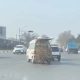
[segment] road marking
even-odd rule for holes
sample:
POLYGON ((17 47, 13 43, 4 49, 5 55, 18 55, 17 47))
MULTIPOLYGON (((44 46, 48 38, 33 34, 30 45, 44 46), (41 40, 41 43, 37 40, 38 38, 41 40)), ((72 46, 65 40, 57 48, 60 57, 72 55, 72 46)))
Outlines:
POLYGON ((61 57, 61 59, 67 58, 65 57, 61 57))
POLYGON ((17 62, 12 62, 4 64, 2 64, 0 65, 0 69, 3 68, 7 67, 8 66, 17 65, 15 64, 25 63, 27 61, 19 61, 17 62))
POLYGON ((27 62, 25 61, 19 61, 22 62, 27 62))
POLYGON ((18 62, 13 62, 16 63, 25 63, 27 61, 20 61, 18 62))
POLYGON ((22 80, 28 80, 25 76, 22 80))
POLYGON ((70 61, 59 61, 62 62, 72 62, 70 61))

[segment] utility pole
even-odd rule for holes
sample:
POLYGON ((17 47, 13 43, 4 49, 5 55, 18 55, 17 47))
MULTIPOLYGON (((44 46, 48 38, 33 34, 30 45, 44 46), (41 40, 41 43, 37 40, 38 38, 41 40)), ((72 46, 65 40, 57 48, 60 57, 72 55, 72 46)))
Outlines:
POLYGON ((19 46, 20 44, 20 27, 19 29, 19 46))
POLYGON ((16 42, 17 40, 17 33, 16 35, 16 42))

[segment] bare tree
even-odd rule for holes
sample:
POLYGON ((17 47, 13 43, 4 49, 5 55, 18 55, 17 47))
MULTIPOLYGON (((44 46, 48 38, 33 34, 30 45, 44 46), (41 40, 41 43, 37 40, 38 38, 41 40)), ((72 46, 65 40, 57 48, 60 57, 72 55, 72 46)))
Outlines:
POLYGON ((39 34, 33 33, 25 32, 21 35, 21 39, 26 43, 24 44, 28 47, 29 42, 33 39, 39 36, 37 35, 39 34))
POLYGON ((64 46, 69 39, 74 37, 71 33, 70 29, 69 31, 65 31, 59 34, 57 41, 61 46, 64 46))

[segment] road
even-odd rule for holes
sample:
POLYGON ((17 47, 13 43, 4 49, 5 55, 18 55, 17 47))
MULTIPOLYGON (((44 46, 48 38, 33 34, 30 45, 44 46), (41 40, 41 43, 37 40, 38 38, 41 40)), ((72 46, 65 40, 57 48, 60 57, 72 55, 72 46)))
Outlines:
POLYGON ((42 64, 32 64, 27 62, 26 59, 26 55, 24 54, 12 54, 11 52, 7 53, 4 53, 0 52, 0 80, 80 80, 80 54, 72 54, 62 53, 62 58, 60 62, 56 61, 52 61, 51 64, 52 65, 42 64))

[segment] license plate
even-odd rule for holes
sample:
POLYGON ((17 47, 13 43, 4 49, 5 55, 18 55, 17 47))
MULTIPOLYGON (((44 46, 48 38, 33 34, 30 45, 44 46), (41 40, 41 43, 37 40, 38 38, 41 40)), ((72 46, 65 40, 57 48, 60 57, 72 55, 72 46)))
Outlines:
POLYGON ((57 56, 54 56, 54 58, 57 58, 57 56))
POLYGON ((20 51, 15 51, 18 52, 20 51))
POLYGON ((58 56, 53 56, 51 57, 56 58, 58 56))

